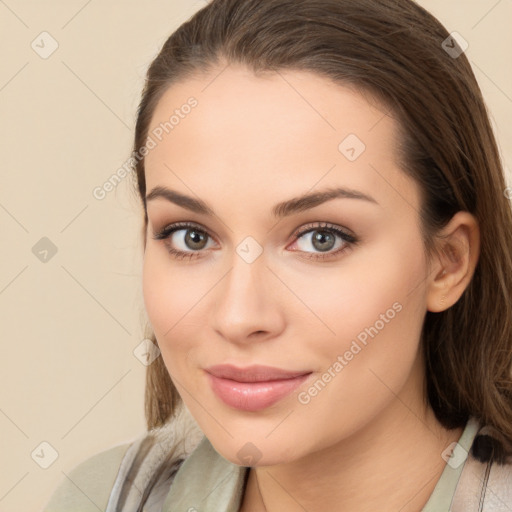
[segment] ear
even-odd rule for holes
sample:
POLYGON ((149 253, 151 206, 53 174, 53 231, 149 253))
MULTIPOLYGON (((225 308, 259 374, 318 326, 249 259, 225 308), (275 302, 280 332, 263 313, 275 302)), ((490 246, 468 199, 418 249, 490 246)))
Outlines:
POLYGON ((427 294, 427 310, 433 312, 440 312, 447 309, 457 302, 472 279, 478 261, 480 249, 480 232, 477 219, 467 211, 458 211, 436 237, 436 250, 431 261, 427 294))

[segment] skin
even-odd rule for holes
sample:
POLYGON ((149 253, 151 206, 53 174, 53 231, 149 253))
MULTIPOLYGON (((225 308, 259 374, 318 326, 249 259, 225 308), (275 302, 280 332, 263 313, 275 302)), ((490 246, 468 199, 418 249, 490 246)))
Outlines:
POLYGON ((441 311, 456 303, 471 280, 478 259, 479 235, 477 222, 468 212, 459 212, 444 230, 445 244, 431 262, 425 259, 420 232, 418 186, 397 165, 395 149, 397 124, 380 105, 357 92, 308 72, 286 71, 257 77, 243 66, 230 65, 170 86, 156 107, 149 131, 155 128, 193 95, 199 103, 146 157, 147 192, 160 185, 207 202, 216 214, 210 217, 192 212, 161 198, 149 201, 143 270, 143 291, 146 310, 165 363, 181 397, 216 450, 232 463, 244 465, 237 452, 252 442, 260 458, 252 464, 241 511, 419 511, 427 501, 446 464, 441 455, 451 442, 458 440, 463 429, 445 430, 424 400, 424 365, 419 348, 420 334, 426 311, 441 311), (261 411, 241 411, 225 404, 212 392, 204 368, 225 362, 241 366, 256 364, 313 372, 308 381, 286 398, 261 411), (366 328, 375 324, 396 302, 403 308, 306 404, 299 402, 297 393, 307 391, 366 328), (377 203, 352 198, 338 198, 278 220, 271 216, 273 205, 302 194, 334 186, 348 187, 372 196, 377 203), (326 222, 346 230, 360 240, 350 247, 338 235, 332 253, 346 244, 344 251, 324 260, 307 258, 324 254, 307 234, 300 239, 293 235, 300 228, 326 222), (168 240, 153 240, 153 235, 173 222, 194 222, 210 235, 198 251, 183 241, 187 230, 173 233, 168 240), (355 134, 367 147, 355 161, 349 161, 337 148, 348 134, 355 134), (249 264, 235 250, 250 235, 264 251, 249 264), (192 259, 174 259, 167 247, 201 254, 192 259))

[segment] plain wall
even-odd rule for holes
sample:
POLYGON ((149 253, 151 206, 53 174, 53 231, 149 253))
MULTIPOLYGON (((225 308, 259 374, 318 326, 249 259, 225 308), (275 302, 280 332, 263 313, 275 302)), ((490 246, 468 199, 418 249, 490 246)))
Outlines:
MULTIPOLYGON (((105 183, 130 156, 135 114, 147 66, 169 34, 204 4, 204 0, 130 1, 97 0, 39 1, 8 0, 0 2, 0 32, 2 64, 0 71, 0 134, 1 154, 0 221, 2 256, 0 271, 0 323, 2 342, 0 401, 0 452, 2 456, 0 484, 0 511, 39 510, 72 467, 91 455, 139 436, 145 429, 143 405, 145 367, 132 353, 143 338, 143 307, 141 287, 141 211, 128 177, 103 199, 96 199, 92 191, 105 183), (43 442, 49 443, 59 455, 46 470, 39 466, 52 452, 43 442), (59 44, 57 50, 47 58, 40 57, 54 44, 45 31, 59 44)), ((505 162, 512 162, 512 68, 510 64, 512 5, 511 0, 423 0, 418 2, 437 16, 450 31, 458 31, 470 43, 467 52, 487 102, 505 162)))

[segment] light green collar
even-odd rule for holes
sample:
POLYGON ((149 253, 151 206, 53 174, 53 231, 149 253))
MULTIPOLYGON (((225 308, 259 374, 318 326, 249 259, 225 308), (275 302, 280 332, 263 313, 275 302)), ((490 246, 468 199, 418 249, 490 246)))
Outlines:
POLYGON ((458 442, 453 452, 454 456, 448 461, 434 490, 425 506, 421 512, 449 512, 457 484, 461 474, 467 457, 479 428, 479 423, 475 418, 471 417, 468 421, 458 442))
POLYGON ((222 457, 213 447, 207 438, 203 437, 199 444, 185 460, 176 475, 163 505, 162 512, 238 512, 242 502, 246 476, 250 468, 234 464, 222 457))
MULTIPOLYGON (((176 475, 163 505, 162 512, 227 512, 238 512, 242 502, 246 479, 248 475, 249 468, 232 463, 220 455, 213 447, 205 435, 192 453, 185 460, 176 475)), ((474 418, 470 418, 460 438, 452 460, 447 463, 437 484, 422 512, 449 512, 450 506, 467 454, 470 449, 479 427, 477 422, 474 418)))

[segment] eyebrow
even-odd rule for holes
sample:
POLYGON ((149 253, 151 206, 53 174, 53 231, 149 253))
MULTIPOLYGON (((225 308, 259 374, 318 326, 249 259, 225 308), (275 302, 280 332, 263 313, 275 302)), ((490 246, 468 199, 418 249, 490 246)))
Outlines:
MULTIPOLYGON (((276 204, 272 210, 272 215, 277 218, 281 218, 313 208, 323 203, 336 198, 357 199, 380 205, 374 198, 357 190, 339 187, 334 187, 311 193, 307 193, 276 204)), ((214 211, 208 204, 201 200, 180 193, 165 187, 157 186, 145 197, 146 203, 157 198, 161 198, 184 208, 198 214, 209 216, 215 216, 214 211)))

